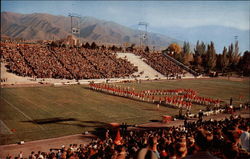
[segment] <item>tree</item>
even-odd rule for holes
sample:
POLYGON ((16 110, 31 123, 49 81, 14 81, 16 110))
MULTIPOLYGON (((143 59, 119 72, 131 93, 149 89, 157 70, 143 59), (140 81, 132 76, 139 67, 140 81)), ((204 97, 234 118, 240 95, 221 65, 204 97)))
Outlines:
POLYGON ((150 50, 148 46, 146 46, 144 50, 145 52, 149 53, 150 50))
POLYGON ((202 55, 206 54, 206 46, 204 42, 200 42, 202 43, 200 45, 199 41, 198 39, 196 46, 194 50, 196 56, 197 55, 202 55))
POLYGON ((239 50, 238 41, 236 41, 234 47, 233 56, 232 63, 232 67, 235 69, 238 64, 238 63, 240 59, 240 55, 239 50))
POLYGON ((117 49, 120 51, 123 51, 123 48, 121 46, 117 49))
POLYGON ((192 53, 186 53, 183 58, 183 63, 186 65, 190 65, 190 63, 194 61, 194 58, 192 53))
POLYGON ((90 49, 90 45, 87 41, 86 44, 82 47, 89 49, 90 49))
POLYGON ((194 64, 196 67, 201 66, 203 62, 202 59, 201 55, 196 55, 195 53, 194 58, 194 64))
POLYGON ((180 46, 176 43, 173 43, 168 46, 168 51, 169 49, 170 53, 177 53, 177 54, 181 53, 182 50, 180 46))
POLYGON ((229 45, 228 50, 229 61, 229 65, 232 70, 236 69, 236 67, 239 61, 240 57, 238 42, 237 40, 235 44, 235 45, 232 43, 229 45))
POLYGON ((214 44, 211 40, 210 46, 209 43, 207 47, 206 60, 206 68, 208 72, 213 69, 216 65, 216 53, 214 45, 214 44))
POLYGON ((184 54, 184 55, 190 53, 190 46, 189 42, 187 42, 185 41, 183 46, 182 51, 184 54))
POLYGON ((119 50, 118 49, 114 44, 110 49, 110 50, 115 51, 119 50))
POLYGON ((220 66, 223 73, 225 69, 225 67, 226 69, 229 63, 229 59, 228 56, 227 49, 228 48, 224 47, 223 52, 221 56, 220 62, 220 66))
POLYGON ((193 56, 190 52, 190 46, 189 42, 184 42, 184 44, 182 50, 182 57, 183 57, 181 62, 182 62, 186 65, 190 65, 190 62, 193 61, 193 56))
POLYGON ((203 70, 202 67, 205 67, 206 59, 206 46, 204 42, 201 42, 200 44, 199 39, 196 44, 196 46, 194 50, 195 55, 194 56, 194 65, 198 68, 199 66, 199 70, 203 70))
POLYGON ((98 47, 95 42, 92 42, 91 46, 89 47, 92 49, 97 49, 98 47))
POLYGON ((101 48, 102 49, 106 49, 106 46, 102 45, 101 48))
POLYGON ((177 60, 178 61, 183 63, 184 56, 183 58, 182 54, 178 53, 174 53, 173 56, 173 58, 177 60))
POLYGON ((249 63, 250 59, 250 53, 249 51, 245 51, 243 56, 242 57, 239 62, 239 66, 240 70, 242 70, 244 76, 250 76, 250 61, 249 63))

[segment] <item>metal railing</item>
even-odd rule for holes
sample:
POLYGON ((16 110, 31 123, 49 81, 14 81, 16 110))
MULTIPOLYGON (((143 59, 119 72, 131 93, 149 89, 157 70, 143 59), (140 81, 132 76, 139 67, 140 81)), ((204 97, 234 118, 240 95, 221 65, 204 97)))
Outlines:
POLYGON ((164 52, 163 55, 171 61, 173 62, 184 69, 185 70, 189 72, 195 76, 199 76, 200 74, 197 72, 193 70, 187 66, 177 60, 172 57, 166 54, 168 53, 164 52))

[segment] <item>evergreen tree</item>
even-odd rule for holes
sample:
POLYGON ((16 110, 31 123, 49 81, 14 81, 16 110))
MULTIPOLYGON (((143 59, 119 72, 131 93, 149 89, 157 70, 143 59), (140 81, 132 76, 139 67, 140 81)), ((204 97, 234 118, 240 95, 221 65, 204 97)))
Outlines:
POLYGON ((150 50, 148 46, 146 46, 144 50, 145 52, 149 53, 150 50))
POLYGON ((190 46, 189 42, 186 42, 185 40, 183 47, 182 52, 183 50, 184 55, 188 53, 190 53, 190 46))
POLYGON ((194 50, 195 54, 194 57, 194 63, 197 68, 199 68, 199 70, 203 70, 202 66, 203 67, 205 67, 206 58, 205 54, 206 56, 206 46, 204 42, 202 42, 200 43, 198 39, 196 46, 194 50))
POLYGON ((101 48, 102 49, 106 49, 106 46, 102 45, 101 48))
POLYGON ((196 56, 197 55, 202 55, 206 54, 206 46, 204 42, 201 42, 201 45, 198 39, 196 46, 194 50, 196 56))
POLYGON ((211 40, 210 46, 209 44, 207 48, 206 59, 207 59, 206 64, 206 68, 208 72, 213 69, 216 65, 216 53, 214 45, 214 44, 211 40))
POLYGON ((115 51, 119 50, 118 49, 114 44, 110 49, 110 50, 115 51))
POLYGON ((234 47, 232 43, 228 46, 228 55, 229 61, 229 65, 230 67, 233 63, 233 57, 234 47))
POLYGON ((182 62, 186 65, 190 65, 190 62, 194 61, 193 60, 193 55, 190 51, 190 46, 189 42, 184 42, 184 44, 182 50, 182 58, 183 56, 182 62))
POLYGON ((91 46, 89 47, 92 49, 97 49, 98 47, 95 42, 92 42, 91 46))
POLYGON ((235 70, 237 65, 238 65, 238 64, 240 57, 238 42, 237 40, 234 46, 232 42, 230 45, 228 51, 229 61, 229 65, 232 70, 235 70))
POLYGON ((238 64, 240 57, 239 49, 238 42, 237 40, 234 46, 233 56, 232 63, 232 68, 235 69, 238 64))
POLYGON ((239 68, 242 72, 244 76, 250 76, 250 61, 249 63, 250 59, 250 53, 249 51, 245 51, 244 54, 240 60, 239 64, 239 68))
POLYGON ((228 65, 229 65, 229 61, 227 49, 228 48, 224 47, 222 55, 221 54, 220 64, 222 72, 224 72, 228 65))
POLYGON ((85 45, 84 44, 84 48, 85 48, 89 49, 90 47, 90 45, 87 41, 85 45))

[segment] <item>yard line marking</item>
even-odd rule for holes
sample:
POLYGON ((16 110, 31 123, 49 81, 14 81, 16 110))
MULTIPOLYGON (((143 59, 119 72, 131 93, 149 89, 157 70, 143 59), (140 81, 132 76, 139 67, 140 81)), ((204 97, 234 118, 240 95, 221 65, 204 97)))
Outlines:
POLYGON ((0 124, 1 132, 0 130, 1 134, 5 134, 5 132, 8 133, 9 134, 13 134, 13 133, 8 127, 2 120, 0 120, 0 124), (5 130, 5 131, 4 132, 4 130, 5 130), (7 131, 8 132, 6 132, 6 131, 7 131))
MULTIPOLYGON (((39 104, 39 105, 35 103, 34 103, 30 100, 22 96, 19 96, 17 97, 25 100, 30 103, 39 107, 40 108, 42 109, 40 110, 42 110, 47 113, 50 114, 52 114, 50 112, 42 108, 41 107, 41 106, 45 106, 41 104, 39 104)), ((10 94, 15 95, 14 93, 9 92, 10 94)))
MULTIPOLYGON (((6 100, 6 99, 1 96, 2 99, 8 104, 15 109, 24 116, 31 121, 33 121, 35 123, 33 119, 27 115, 18 108, 16 107, 12 104, 6 100)), ((43 130, 45 130, 42 126, 38 125, 38 127, 39 127, 43 130)))

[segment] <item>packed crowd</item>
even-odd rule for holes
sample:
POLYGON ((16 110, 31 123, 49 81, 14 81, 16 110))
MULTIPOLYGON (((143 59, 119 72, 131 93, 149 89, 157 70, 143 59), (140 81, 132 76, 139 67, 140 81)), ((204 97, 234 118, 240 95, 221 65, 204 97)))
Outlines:
POLYGON ((142 57, 144 61, 145 62, 153 68, 162 74, 168 77, 173 77, 178 78, 184 74, 183 69, 179 66, 165 57, 164 56, 163 54, 157 52, 153 53, 148 53, 143 51, 137 50, 138 51, 134 51, 134 53, 142 57))
POLYGON ((76 48, 54 47, 47 46, 43 45, 14 45, 2 44, 1 47, 1 56, 7 63, 7 68, 12 72, 18 75, 23 76, 27 76, 41 78, 54 78, 61 79, 59 78, 70 79, 89 79, 110 78, 114 78, 127 77, 138 71, 138 69, 125 59, 117 58, 114 52, 104 49, 96 49, 76 48))
POLYGON ((197 92, 191 89, 183 89, 161 90, 151 90, 137 91, 133 88, 129 88, 129 87, 126 88, 119 86, 107 84, 98 84, 90 83, 90 88, 94 90, 103 92, 114 95, 125 97, 132 99, 149 102, 154 103, 158 103, 158 104, 170 106, 176 108, 181 108, 190 110, 192 106, 192 103, 194 103, 202 105, 215 107, 219 108, 221 103, 222 102, 218 99, 214 99, 205 97, 201 97, 197 95, 197 92))
MULTIPOLYGON (((25 76, 41 78, 74 79, 90 79, 111 78, 115 78, 132 76, 133 73, 138 71, 137 67, 133 66, 131 63, 124 59, 118 58, 116 56, 115 51, 106 48, 98 47, 95 49, 85 48, 81 47, 81 48, 52 47, 44 45, 36 44, 17 44, 1 43, 1 53, 4 60, 7 61, 7 66, 10 71, 16 74, 21 76, 25 76)), ((170 78, 178 78, 184 74, 183 69, 177 65, 173 62, 164 57, 161 53, 147 53, 136 49, 133 53, 142 57, 145 62, 153 68, 164 75, 170 78)))
MULTIPOLYGON (((223 120, 195 121, 197 122, 186 122, 184 126, 173 127, 141 130, 137 129, 132 131, 125 129, 121 129, 111 135, 112 130, 104 133, 102 138, 98 138, 86 145, 71 145, 67 148, 63 147, 58 149, 51 150, 47 153, 38 151, 39 153, 31 152, 30 159, 88 159, 130 159, 134 158, 141 159, 147 158, 152 159, 180 159, 184 158, 191 159, 214 159, 218 158, 227 159, 248 159, 250 156, 249 137, 250 125, 250 119, 242 118, 239 116, 232 116, 223 120)), ((6 158, 11 159, 11 155, 6 158)))

